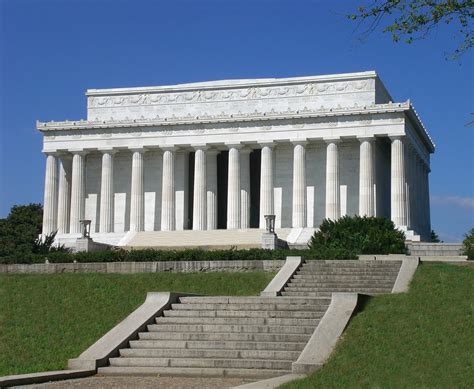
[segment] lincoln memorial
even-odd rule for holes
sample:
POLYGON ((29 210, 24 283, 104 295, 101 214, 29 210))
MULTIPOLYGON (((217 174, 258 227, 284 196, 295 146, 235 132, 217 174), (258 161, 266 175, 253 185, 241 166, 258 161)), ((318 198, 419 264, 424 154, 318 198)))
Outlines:
POLYGON ((226 80, 165 86, 87 90, 87 120, 37 122, 37 128, 44 136, 43 151, 46 157, 43 234, 56 232, 58 241, 67 242, 81 236, 80 220, 91 219, 91 237, 99 242, 121 244, 127 235, 155 231, 196 230, 244 230, 265 228, 264 215, 276 215, 276 228, 291 231, 314 231, 325 218, 336 219, 344 215, 365 215, 389 218, 413 240, 428 240, 430 235, 429 188, 430 154, 434 152, 434 145, 410 101, 394 102, 375 71, 355 73, 291 78, 226 80))

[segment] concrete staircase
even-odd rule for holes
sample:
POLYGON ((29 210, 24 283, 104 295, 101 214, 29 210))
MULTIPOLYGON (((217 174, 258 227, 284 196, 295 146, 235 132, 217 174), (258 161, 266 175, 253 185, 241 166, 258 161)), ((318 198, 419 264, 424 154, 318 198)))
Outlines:
POLYGON ((331 297, 333 292, 354 292, 372 295, 391 292, 399 272, 402 261, 356 261, 347 260, 323 261, 315 260, 304 263, 281 292, 282 296, 289 296, 294 297, 298 296, 315 297, 331 297))
POLYGON ((164 316, 156 318, 156 324, 149 325, 147 331, 140 333, 137 340, 131 341, 128 348, 121 349, 119 357, 110 359, 110 366, 99 369, 99 373, 116 375, 135 374, 244 377, 265 378, 291 373, 292 362, 296 360, 329 306, 330 298, 281 297, 270 298, 258 297, 181 297, 179 304, 172 304, 171 309, 164 311, 164 316))
POLYGON ((371 294, 391 292, 401 265, 401 261, 310 261, 303 264, 292 277, 282 292, 283 296, 271 297, 182 297, 151 324, 125 347, 121 349, 118 356, 109 360, 109 366, 99 368, 98 373, 109 375, 164 375, 266 378, 292 373, 292 363, 296 361, 327 310, 331 301, 332 292, 357 292, 371 294))
MULTIPOLYGON (((264 230, 258 229, 244 229, 240 230, 214 230, 198 231, 194 230, 172 231, 148 231, 135 233, 131 239, 124 245, 133 249, 146 248, 181 249, 187 248, 218 249, 228 249, 233 247, 245 249, 248 248, 260 248, 264 230)), ((279 238, 285 241, 291 229, 276 229, 279 238)))

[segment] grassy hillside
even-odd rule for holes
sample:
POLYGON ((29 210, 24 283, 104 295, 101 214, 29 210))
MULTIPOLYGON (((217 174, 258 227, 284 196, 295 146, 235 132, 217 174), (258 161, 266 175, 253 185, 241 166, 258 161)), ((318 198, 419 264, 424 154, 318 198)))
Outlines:
POLYGON ((90 345, 143 302, 148 291, 175 291, 214 295, 257 295, 275 275, 271 273, 256 272, 254 273, 207 273, 179 274, 165 273, 124 275, 112 274, 64 274, 42 275, 0 275, 0 376, 5 375, 65 368, 69 358, 76 357, 90 345))
POLYGON ((283 389, 322 388, 474 388, 474 267, 465 267, 442 264, 420 265, 408 294, 388 295, 373 298, 357 316, 353 318, 328 363, 319 371, 305 379, 286 384, 283 389))

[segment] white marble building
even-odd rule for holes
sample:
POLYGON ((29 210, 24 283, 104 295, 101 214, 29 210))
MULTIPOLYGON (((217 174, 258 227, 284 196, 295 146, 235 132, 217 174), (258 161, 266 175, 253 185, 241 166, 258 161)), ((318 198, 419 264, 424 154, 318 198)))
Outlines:
POLYGON ((38 122, 37 129, 43 133, 46 165, 43 233, 57 231, 60 239, 75 238, 80 234, 79 219, 92 220, 91 236, 100 241, 118 243, 127 232, 152 231, 264 228, 263 214, 276 214, 276 228, 317 228, 324 218, 336 219, 342 215, 374 215, 389 218, 409 236, 418 235, 427 240, 430 232, 429 191, 430 154, 434 152, 434 145, 410 102, 394 103, 375 71, 357 73, 278 79, 250 79, 217 81, 167 86, 87 90, 87 120, 38 122))

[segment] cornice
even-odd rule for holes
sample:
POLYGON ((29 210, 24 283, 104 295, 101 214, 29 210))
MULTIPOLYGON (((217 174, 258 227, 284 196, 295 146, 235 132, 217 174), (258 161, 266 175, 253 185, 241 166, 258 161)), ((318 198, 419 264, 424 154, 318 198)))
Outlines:
POLYGON ((265 86, 276 86, 295 85, 310 82, 325 82, 348 81, 363 79, 372 79, 378 76, 375 71, 367 71, 363 72, 346 73, 327 75, 280 78, 248 79, 225 80, 188 83, 174 85, 147 87, 117 88, 99 89, 88 89, 85 96, 101 96, 122 95, 142 93, 177 92, 200 90, 229 89, 265 86))
POLYGON ((319 109, 312 109, 305 107, 300 110, 296 110, 276 111, 272 109, 271 111, 255 111, 251 113, 241 113, 231 114, 223 113, 215 115, 211 115, 204 113, 198 116, 187 115, 182 117, 175 116, 163 118, 157 117, 149 119, 118 120, 96 121, 81 120, 77 121, 43 122, 37 121, 36 128, 42 132, 62 130, 112 129, 117 128, 153 127, 162 126, 185 125, 212 123, 225 123, 259 121, 299 119, 312 118, 335 117, 365 115, 385 113, 402 112, 410 110, 410 101, 402 103, 376 104, 364 106, 343 107, 331 108, 320 107, 319 109))

